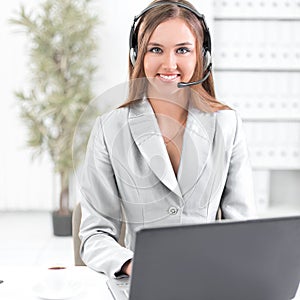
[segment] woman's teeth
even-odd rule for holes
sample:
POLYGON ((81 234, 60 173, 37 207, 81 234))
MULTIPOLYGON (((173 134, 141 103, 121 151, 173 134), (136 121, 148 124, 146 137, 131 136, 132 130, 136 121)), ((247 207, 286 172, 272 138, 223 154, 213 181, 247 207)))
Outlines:
POLYGON ((164 79, 167 80, 172 80, 176 78, 177 78, 177 74, 173 75, 164 75, 160 74, 159 76, 164 79))

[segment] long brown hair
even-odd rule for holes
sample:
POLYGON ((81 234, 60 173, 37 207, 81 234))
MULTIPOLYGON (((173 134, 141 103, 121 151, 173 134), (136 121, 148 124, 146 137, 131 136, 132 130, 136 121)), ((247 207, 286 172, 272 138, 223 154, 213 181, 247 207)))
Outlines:
MULTIPOLYGON (((171 0, 167 1, 155 0, 148 5, 148 7, 155 3, 164 2, 169 2, 154 7, 141 16, 135 30, 138 34, 138 56, 137 54, 135 65, 133 66, 129 58, 129 75, 130 79, 128 101, 121 107, 128 105, 134 101, 141 100, 145 94, 148 82, 144 70, 144 59, 147 49, 148 43, 152 34, 158 25, 167 20, 174 18, 180 18, 184 20, 196 37, 196 50, 198 59, 196 65, 191 81, 196 81, 203 77, 203 55, 201 55, 202 51, 203 37, 203 30, 202 25, 195 14, 187 9, 178 6, 176 3, 181 3, 195 10, 194 6, 185 0, 171 0)), ((190 95, 194 105, 201 110, 210 112, 225 109, 229 109, 229 107, 216 100, 215 95, 214 84, 212 72, 210 74, 207 80, 201 84, 198 84, 191 87, 193 92, 190 95)))

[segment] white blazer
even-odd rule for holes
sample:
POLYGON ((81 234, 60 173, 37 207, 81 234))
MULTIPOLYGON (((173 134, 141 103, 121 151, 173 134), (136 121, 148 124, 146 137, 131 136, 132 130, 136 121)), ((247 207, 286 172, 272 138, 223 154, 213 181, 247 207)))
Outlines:
POLYGON ((84 262, 93 269, 111 276, 118 272, 124 263, 133 256, 135 233, 141 227, 208 222, 215 221, 218 208, 221 207, 224 219, 243 219, 255 216, 251 169, 248 157, 248 152, 240 118, 234 110, 223 110, 212 113, 206 113, 190 106, 183 141, 181 159, 176 179, 154 112, 148 100, 144 99, 126 107, 117 109, 103 115, 97 119, 91 134, 80 184, 82 193, 82 220, 80 232, 81 244, 81 255, 84 262), (121 222, 125 218, 126 224, 125 248, 116 243, 120 234, 121 222))

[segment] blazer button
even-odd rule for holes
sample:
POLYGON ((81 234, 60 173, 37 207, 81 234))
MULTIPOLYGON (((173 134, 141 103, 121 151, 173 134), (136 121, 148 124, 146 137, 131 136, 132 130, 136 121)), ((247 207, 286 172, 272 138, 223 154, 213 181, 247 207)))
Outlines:
POLYGON ((170 207, 168 211, 169 213, 169 215, 176 215, 178 211, 179 210, 175 207, 170 207))

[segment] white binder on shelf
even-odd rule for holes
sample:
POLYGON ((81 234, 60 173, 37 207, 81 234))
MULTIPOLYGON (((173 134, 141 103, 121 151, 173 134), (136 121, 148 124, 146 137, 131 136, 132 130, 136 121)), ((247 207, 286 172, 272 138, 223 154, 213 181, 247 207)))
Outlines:
POLYGON ((298 2, 294 0, 282 0, 270 1, 266 0, 254 1, 247 1, 241 0, 235 1, 231 1, 215 0, 214 3, 215 17, 220 18, 279 18, 299 18, 300 14, 300 7, 298 2))

